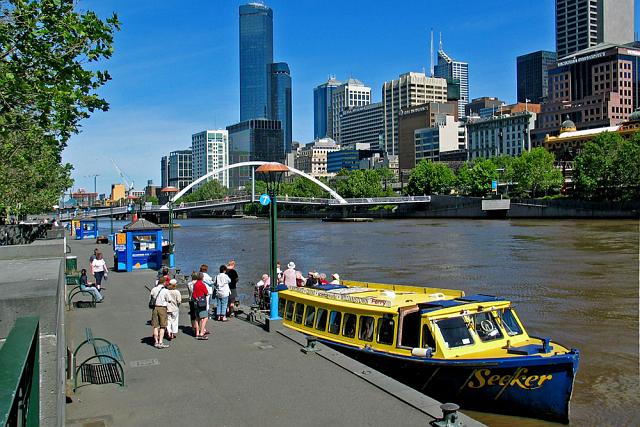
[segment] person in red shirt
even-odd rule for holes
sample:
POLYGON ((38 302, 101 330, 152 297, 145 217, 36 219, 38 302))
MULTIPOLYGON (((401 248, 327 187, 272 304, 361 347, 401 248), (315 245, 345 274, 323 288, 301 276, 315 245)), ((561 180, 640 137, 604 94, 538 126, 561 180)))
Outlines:
POLYGON ((209 297, 209 295, 207 287, 202 280, 203 276, 202 272, 198 273, 198 278, 194 284, 192 298, 195 303, 198 319, 196 323, 196 338, 202 340, 207 340, 208 337, 205 333, 205 327, 208 317, 208 312, 206 304, 206 301, 209 297), (204 306, 201 304, 197 304, 199 299, 204 302, 204 306))

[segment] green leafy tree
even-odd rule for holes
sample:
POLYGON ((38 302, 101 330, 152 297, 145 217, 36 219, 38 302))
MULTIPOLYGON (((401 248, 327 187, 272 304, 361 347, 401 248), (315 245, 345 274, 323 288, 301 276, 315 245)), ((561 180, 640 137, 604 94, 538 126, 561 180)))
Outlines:
POLYGON ((456 179, 456 186, 460 194, 472 196, 486 196, 491 190, 491 184, 493 180, 498 180, 499 171, 495 162, 491 159, 475 159, 472 163, 468 163, 462 166, 459 170, 456 179))
POLYGON ((449 194, 455 183, 455 175, 449 166, 443 163, 435 163, 429 160, 422 160, 411 173, 408 182, 407 193, 411 195, 444 194, 449 194))
POLYGON ((560 170, 554 167, 555 156, 542 147, 538 147, 528 152, 524 152, 520 157, 514 158, 511 162, 512 173, 510 178, 515 183, 514 193, 520 195, 528 195, 535 197, 546 195, 550 191, 555 191, 559 190, 563 183, 564 179, 560 170))
POLYGON ((317 184, 303 177, 298 176, 291 182, 282 184, 279 193, 280 197, 286 196, 295 197, 303 197, 328 198, 329 194, 317 184))
POLYGON ((578 195, 586 199, 615 201, 616 200, 629 200, 639 197, 640 167, 640 136, 637 132, 631 140, 626 140, 616 133, 603 133, 584 145, 580 153, 575 159, 573 165, 573 177, 578 195))
POLYGON ((183 197, 178 201, 188 202, 192 202, 224 198, 228 193, 227 188, 222 185, 217 179, 211 179, 190 194, 183 197))
POLYGON ((61 153, 71 135, 78 132, 80 121, 95 111, 108 109, 108 103, 97 94, 97 90, 110 79, 108 72, 99 70, 92 63, 112 56, 113 34, 120 26, 115 14, 103 21, 93 11, 77 12, 73 0, 0 0, 0 159, 0 174, 3 178, 0 187, 0 208, 7 213, 32 213, 50 209, 64 190, 72 185, 70 177, 71 165, 61 165, 61 153))
POLYGON ((387 195, 382 185, 380 173, 374 169, 368 170, 356 170, 351 172, 344 170, 340 171, 336 179, 336 190, 341 196, 349 198, 380 197, 387 195))

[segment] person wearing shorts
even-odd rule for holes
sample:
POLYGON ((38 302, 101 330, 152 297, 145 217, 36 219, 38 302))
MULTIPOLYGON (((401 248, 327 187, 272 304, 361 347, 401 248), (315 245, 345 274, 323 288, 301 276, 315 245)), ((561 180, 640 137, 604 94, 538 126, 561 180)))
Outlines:
POLYGON ((155 306, 152 312, 151 322, 153 330, 154 346, 159 349, 168 348, 169 344, 164 344, 163 340, 168 321, 167 310, 168 302, 165 297, 169 294, 164 284, 154 287, 151 291, 150 297, 155 299, 155 306))

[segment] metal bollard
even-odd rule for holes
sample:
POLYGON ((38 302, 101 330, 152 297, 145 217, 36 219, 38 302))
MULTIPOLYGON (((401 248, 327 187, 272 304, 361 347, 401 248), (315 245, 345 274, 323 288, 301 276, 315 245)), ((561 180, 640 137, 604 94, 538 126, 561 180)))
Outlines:
POLYGON ((463 423, 459 418, 457 411, 459 410, 459 405, 452 403, 445 403, 440 406, 444 416, 440 419, 432 421, 429 425, 436 427, 462 427, 465 425, 463 423))
POLYGON ((307 340, 307 344, 304 348, 300 349, 306 354, 310 353, 311 352, 317 352, 319 349, 316 348, 317 340, 317 338, 313 336, 308 336, 307 334, 306 338, 307 340))

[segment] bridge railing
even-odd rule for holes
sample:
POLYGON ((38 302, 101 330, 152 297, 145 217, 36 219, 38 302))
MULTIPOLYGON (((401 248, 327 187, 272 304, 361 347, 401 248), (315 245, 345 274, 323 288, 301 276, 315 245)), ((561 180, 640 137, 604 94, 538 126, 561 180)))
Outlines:
POLYGON ((38 317, 24 317, 16 320, 15 324, 0 350, 0 364, 2 375, 0 375, 0 426, 39 426, 39 321, 38 317))

